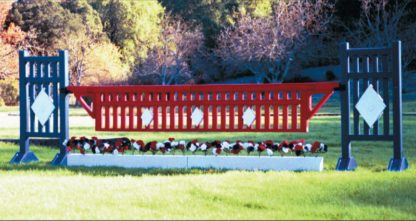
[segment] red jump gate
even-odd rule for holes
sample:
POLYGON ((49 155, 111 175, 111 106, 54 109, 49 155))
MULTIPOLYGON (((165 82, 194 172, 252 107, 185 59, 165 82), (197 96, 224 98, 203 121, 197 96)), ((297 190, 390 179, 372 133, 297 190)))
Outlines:
POLYGON ((224 85, 183 85, 163 86, 159 85, 143 86, 71 86, 67 89, 73 93, 91 117, 95 119, 95 129, 100 131, 229 131, 278 132, 307 132, 309 119, 317 112, 333 93, 334 89, 340 85, 336 82, 320 82, 318 83, 252 84, 224 85), (312 108, 312 98, 313 94, 322 94, 323 98, 312 108))

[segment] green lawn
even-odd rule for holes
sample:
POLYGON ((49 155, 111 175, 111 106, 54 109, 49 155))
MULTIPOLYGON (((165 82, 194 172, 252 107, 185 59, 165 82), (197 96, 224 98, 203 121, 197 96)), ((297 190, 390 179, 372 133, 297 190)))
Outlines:
MULTIPOLYGON (((355 172, 338 172, 333 169, 340 154, 340 123, 339 116, 325 116, 315 117, 310 123, 310 133, 139 133, 97 133, 91 128, 81 127, 71 128, 71 135, 127 136, 133 138, 141 138, 147 141, 154 139, 160 140, 172 136, 178 139, 194 139, 209 140, 216 139, 245 140, 252 139, 256 140, 271 139, 275 140, 303 138, 310 142, 320 139, 329 145, 329 152, 324 155, 325 168, 323 172, 265 172, 202 170, 152 170, 109 168, 77 168, 53 167, 48 164, 58 150, 54 148, 32 146, 33 150, 41 162, 24 165, 9 165, 8 162, 19 147, 6 143, 0 143, 0 219, 198 219, 416 219, 416 137, 414 133, 416 126, 416 116, 407 116, 403 117, 405 154, 411 167, 406 171, 399 173, 385 171, 388 161, 392 154, 391 142, 374 143, 366 142, 353 143, 353 154, 360 166, 355 172)), ((17 128, 0 129, 1 136, 16 136, 17 128)), ((415 110, 416 102, 407 99, 403 111, 411 112, 415 110)), ((336 106, 330 105, 321 112, 336 112, 336 106)))

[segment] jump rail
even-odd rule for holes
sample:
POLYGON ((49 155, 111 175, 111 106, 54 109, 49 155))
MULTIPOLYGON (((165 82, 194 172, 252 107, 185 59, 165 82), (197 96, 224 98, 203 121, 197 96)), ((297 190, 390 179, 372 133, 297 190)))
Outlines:
POLYGON ((330 97, 339 84, 335 82, 314 83, 264 84, 266 85, 252 84, 226 85, 182 85, 164 86, 160 85, 144 86, 69 86, 68 91, 72 92, 91 117, 95 119, 95 130, 100 131, 242 131, 265 132, 308 132, 308 122, 312 117, 330 97), (151 122, 144 122, 141 117, 147 109, 153 116, 151 122), (323 94, 322 99, 312 108, 312 98, 313 94, 323 94), (245 123, 243 117, 246 111, 253 113, 253 122, 245 123), (200 121, 193 119, 194 112, 201 113, 200 121), (86 100, 93 101, 89 104, 86 100))

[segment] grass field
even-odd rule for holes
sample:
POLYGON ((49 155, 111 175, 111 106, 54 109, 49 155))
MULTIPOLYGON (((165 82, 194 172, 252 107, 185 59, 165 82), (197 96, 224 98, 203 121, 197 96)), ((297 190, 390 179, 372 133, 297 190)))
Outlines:
MULTIPOLYGON (((353 143, 353 155, 360 166, 355 172, 338 172, 333 169, 340 154, 340 125, 339 116, 319 116, 310 121, 310 133, 141 133, 99 133, 98 136, 118 136, 139 137, 147 141, 153 139, 165 139, 170 136, 187 140, 196 138, 201 140, 222 139, 252 139, 256 140, 271 139, 275 140, 304 138, 308 141, 321 140, 329 145, 329 152, 324 155, 325 168, 324 172, 283 172, 196 170, 152 170, 107 168, 78 168, 52 167, 48 163, 58 151, 53 148, 33 146, 33 150, 41 162, 24 165, 9 165, 8 161, 18 148, 15 144, 0 143, 0 219, 238 219, 416 219, 416 149, 415 144, 416 116, 403 116, 405 153, 410 165, 409 169, 401 173, 387 172, 386 167, 392 153, 391 143, 377 143, 361 142, 353 143)), ((83 127, 71 128, 71 135, 97 135, 93 128, 83 127)), ((408 99, 404 106, 404 112, 414 112, 416 104, 413 99, 408 99)), ((3 129, 2 136, 15 137, 17 128, 3 129)), ((338 112, 337 107, 331 104, 321 112, 338 112)))

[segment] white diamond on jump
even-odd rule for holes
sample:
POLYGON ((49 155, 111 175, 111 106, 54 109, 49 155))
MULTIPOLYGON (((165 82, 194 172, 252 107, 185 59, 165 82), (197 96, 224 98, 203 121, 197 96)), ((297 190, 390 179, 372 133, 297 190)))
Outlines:
POLYGON ((44 88, 42 88, 31 106, 31 108, 40 123, 41 123, 43 127, 48 119, 49 119, 55 108, 55 107, 52 100, 46 93, 44 88))
POLYGON ((203 119, 203 113, 197 106, 192 113, 191 117, 192 121, 192 123, 194 126, 198 126, 201 122, 203 119))
POLYGON ((246 126, 251 126, 253 123, 255 119, 256 115, 254 111, 249 107, 250 108, 247 108, 243 114, 243 120, 244 124, 248 125, 246 126))
POLYGON ((142 114, 141 118, 143 123, 147 126, 152 122, 153 118, 153 113, 149 110, 151 109, 145 108, 142 114))
POLYGON ((355 106, 355 107, 363 118, 370 128, 372 128, 374 123, 378 120, 386 107, 386 105, 383 100, 381 96, 374 90, 372 85, 370 84, 359 100, 355 106))

